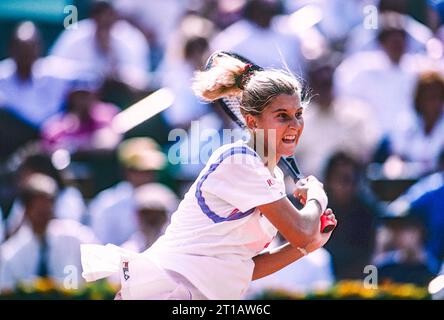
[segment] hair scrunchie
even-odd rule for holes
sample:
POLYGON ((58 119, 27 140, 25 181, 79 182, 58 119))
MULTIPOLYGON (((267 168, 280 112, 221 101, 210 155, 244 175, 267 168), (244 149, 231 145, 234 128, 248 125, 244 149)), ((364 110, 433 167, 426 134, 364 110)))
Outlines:
POLYGON ((245 65, 243 70, 241 74, 237 77, 236 78, 236 83, 237 87, 243 90, 253 74, 255 70, 253 67, 254 66, 250 63, 249 63, 245 65))

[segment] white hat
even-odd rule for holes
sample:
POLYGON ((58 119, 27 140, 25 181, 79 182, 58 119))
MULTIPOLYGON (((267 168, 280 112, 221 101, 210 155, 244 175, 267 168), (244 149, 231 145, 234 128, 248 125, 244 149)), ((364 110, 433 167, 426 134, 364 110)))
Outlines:
POLYGON ((172 214, 177 208, 178 204, 178 199, 175 193, 174 193, 167 187, 159 183, 149 183, 143 185, 136 188, 134 194, 134 198, 137 210, 138 209, 166 210, 168 214, 172 214))

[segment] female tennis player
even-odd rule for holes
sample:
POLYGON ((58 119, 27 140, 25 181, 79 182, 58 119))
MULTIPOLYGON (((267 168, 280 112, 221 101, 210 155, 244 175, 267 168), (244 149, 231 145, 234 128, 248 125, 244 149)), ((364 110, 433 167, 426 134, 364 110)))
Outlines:
POLYGON ((171 222, 164 234, 148 250, 138 255, 109 245, 102 247, 87 245, 82 247, 83 276, 88 280, 95 280, 116 271, 120 272, 122 286, 118 296, 123 299, 242 299, 251 281, 271 274, 324 245, 332 233, 320 233, 320 219, 323 214, 336 222, 333 212, 327 208, 327 197, 322 184, 314 177, 305 178, 295 191, 295 196, 299 197, 304 206, 300 211, 286 197, 283 172, 276 166, 281 157, 293 155, 303 129, 303 106, 301 100, 301 86, 295 78, 283 71, 273 70, 252 71, 249 65, 227 55, 219 55, 210 69, 197 73, 193 84, 195 94, 208 102, 226 96, 238 95, 241 100, 242 113, 252 136, 248 142, 240 141, 222 146, 215 151, 171 218, 171 222), (272 250, 264 250, 276 235, 278 230, 289 243, 272 250), (258 145, 262 145, 265 152, 257 152, 258 145), (263 139, 258 139, 258 132, 262 132, 263 139))

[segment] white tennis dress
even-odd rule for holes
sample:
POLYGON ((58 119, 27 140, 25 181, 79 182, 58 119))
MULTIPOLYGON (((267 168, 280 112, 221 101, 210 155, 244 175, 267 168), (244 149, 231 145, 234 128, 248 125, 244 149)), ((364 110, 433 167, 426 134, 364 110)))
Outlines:
MULTIPOLYGON (((100 247, 92 245, 82 247, 83 276, 90 281, 106 276, 111 272, 120 271, 122 284, 122 298, 127 299, 154 299, 175 298, 174 292, 191 291, 191 298, 226 299, 241 299, 245 293, 251 280, 254 266, 252 258, 268 246, 278 231, 255 207, 286 197, 283 172, 277 167, 272 175, 256 152, 241 140, 237 142, 220 147, 212 154, 206 166, 185 196, 174 214, 166 231, 148 250, 140 254, 131 253, 110 245, 100 247), (187 284, 176 282, 171 274, 184 278, 192 290, 186 290, 187 284)), ((184 299, 183 295, 179 292, 179 298, 184 299)))

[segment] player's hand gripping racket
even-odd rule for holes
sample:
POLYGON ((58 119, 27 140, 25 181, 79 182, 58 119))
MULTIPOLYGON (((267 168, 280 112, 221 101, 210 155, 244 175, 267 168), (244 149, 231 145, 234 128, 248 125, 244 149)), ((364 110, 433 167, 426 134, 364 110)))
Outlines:
MULTIPOLYGON (((240 98, 233 96, 231 97, 225 97, 216 101, 230 118, 239 126, 243 129, 247 129, 247 126, 241 113, 240 108, 240 98)), ((301 173, 294 158, 294 157, 281 158, 279 165, 282 170, 288 174, 294 179, 295 183, 304 177, 301 173)), ((247 59, 237 54, 229 52, 220 51, 212 54, 206 63, 205 70, 207 70, 213 66, 214 59, 222 55, 226 55, 251 65, 250 70, 255 71, 264 70, 261 67, 253 63, 247 59)), ((329 219, 327 215, 323 214, 321 217, 321 232, 326 233, 331 232, 335 227, 337 223, 333 220, 329 219)))

